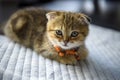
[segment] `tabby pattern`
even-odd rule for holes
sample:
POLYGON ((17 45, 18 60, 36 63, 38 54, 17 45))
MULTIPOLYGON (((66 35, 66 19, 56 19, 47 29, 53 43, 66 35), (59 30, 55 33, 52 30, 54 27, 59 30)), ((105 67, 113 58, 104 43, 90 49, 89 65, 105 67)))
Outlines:
POLYGON ((36 8, 27 8, 25 9, 19 10, 12 15, 6 24, 4 30, 5 35, 7 36, 14 41, 19 43, 34 50, 38 53, 47 58, 52 59, 65 64, 74 64, 77 62, 76 58, 72 55, 66 55, 62 57, 57 54, 59 53, 55 50, 54 46, 58 46, 65 50, 73 49, 74 48, 79 47, 76 54, 80 56, 80 60, 82 60, 86 58, 88 54, 88 52, 85 46, 85 40, 88 34, 89 30, 88 25, 89 27, 89 18, 85 15, 81 13, 77 13, 61 11, 53 11, 36 8))

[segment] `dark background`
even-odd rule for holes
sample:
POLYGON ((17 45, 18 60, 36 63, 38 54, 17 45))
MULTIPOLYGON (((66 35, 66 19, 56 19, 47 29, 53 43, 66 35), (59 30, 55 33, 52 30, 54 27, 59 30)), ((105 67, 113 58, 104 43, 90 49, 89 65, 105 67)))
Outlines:
POLYGON ((61 10, 77 12, 81 12, 86 14, 90 16, 92 20, 91 23, 93 24, 100 25, 100 26, 109 28, 120 31, 120 1, 118 0, 0 0, 0 24, 4 23, 9 17, 9 16, 17 10, 25 7, 30 7, 32 6, 45 8, 55 10, 61 10))

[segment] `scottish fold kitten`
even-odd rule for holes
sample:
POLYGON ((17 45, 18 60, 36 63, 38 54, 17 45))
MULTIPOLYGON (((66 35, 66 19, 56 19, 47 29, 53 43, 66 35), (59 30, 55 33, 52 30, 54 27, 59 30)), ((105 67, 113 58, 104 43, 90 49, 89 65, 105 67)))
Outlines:
POLYGON ((12 40, 21 44, 34 50, 41 55, 47 58, 55 60, 64 64, 75 64, 78 60, 82 60, 86 58, 88 54, 87 50, 84 43, 89 31, 89 27, 88 29, 90 19, 85 15, 81 13, 77 13, 61 11, 53 11, 35 8, 25 8, 27 9, 23 9, 19 10, 12 15, 9 19, 5 26, 4 31, 5 35, 12 39, 12 40))

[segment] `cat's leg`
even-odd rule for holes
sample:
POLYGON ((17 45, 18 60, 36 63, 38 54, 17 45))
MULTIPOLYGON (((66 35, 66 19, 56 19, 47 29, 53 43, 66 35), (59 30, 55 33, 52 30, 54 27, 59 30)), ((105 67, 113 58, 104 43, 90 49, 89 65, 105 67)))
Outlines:
POLYGON ((10 29, 11 32, 16 32, 23 28, 27 23, 27 19, 25 15, 19 15, 16 14, 12 15, 10 19, 8 21, 5 26, 5 29, 10 29))
POLYGON ((31 22, 32 23, 30 18, 31 18, 28 13, 28 16, 26 13, 19 12, 21 13, 17 13, 13 14, 6 24, 4 30, 5 35, 6 35, 10 38, 16 42, 18 42, 24 45, 28 46, 29 44, 30 30, 29 32, 30 26, 31 22))
POLYGON ((76 58, 72 55, 66 55, 62 57, 58 55, 55 59, 56 60, 61 63, 66 64, 68 64, 73 65, 77 63, 77 62, 76 58))
POLYGON ((79 49, 77 54, 80 58, 80 60, 83 60, 87 58, 88 54, 88 50, 85 45, 82 45, 79 49))
POLYGON ((7 31, 6 29, 10 29, 8 31, 14 33, 21 33, 25 31, 25 29, 28 30, 24 27, 30 27, 33 23, 33 18, 30 14, 26 12, 21 10, 22 11, 19 11, 13 14, 7 22, 5 26, 5 34, 7 31))
POLYGON ((42 48, 39 44, 35 44, 37 45, 34 45, 34 50, 39 54, 46 58, 48 58, 52 60, 54 60, 61 63, 66 64, 72 64, 70 65, 75 64, 76 64, 77 61, 75 57, 73 56, 75 55, 68 55, 62 56, 64 57, 59 56, 58 52, 55 51, 49 48, 42 48))
POLYGON ((11 24, 14 31, 18 31, 24 27, 28 26, 27 25, 27 17, 25 16, 19 16, 15 18, 11 21, 11 24))
POLYGON ((54 60, 63 64, 68 64, 73 65, 77 63, 77 61, 75 57, 73 56, 75 55, 67 55, 60 57, 62 56, 59 56, 57 52, 52 52, 45 50, 41 50, 42 54, 41 52, 41 55, 52 60, 54 60))
MULTIPOLYGON (((36 44, 34 50, 40 54, 45 57, 59 62, 65 64, 70 64, 70 65, 78 63, 77 62, 77 60, 75 56, 73 55, 71 55, 59 56, 57 52, 53 50, 48 48, 44 48, 44 49, 38 44, 36 44)), ((87 59, 86 58, 88 55, 88 51, 86 47, 85 46, 81 46, 78 51, 78 54, 76 54, 80 57, 80 61, 81 60, 87 59)))

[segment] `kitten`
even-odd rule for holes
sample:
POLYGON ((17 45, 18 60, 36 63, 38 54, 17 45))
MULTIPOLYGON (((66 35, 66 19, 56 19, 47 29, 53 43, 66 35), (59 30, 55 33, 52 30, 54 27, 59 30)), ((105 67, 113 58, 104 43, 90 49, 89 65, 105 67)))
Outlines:
POLYGON ((63 55, 65 56, 60 56, 57 51, 56 52, 55 46, 59 46, 62 50, 63 51, 74 49, 76 49, 76 55, 79 56, 81 61, 87 57, 88 53, 84 43, 85 39, 88 34, 89 28, 88 30, 89 22, 89 18, 85 15, 81 13, 77 13, 60 11, 53 11, 35 8, 27 8, 25 9, 19 10, 12 15, 6 24, 4 30, 5 35, 7 36, 16 42, 20 43, 21 44, 34 50, 43 56, 47 58, 55 60, 64 64, 75 64, 77 61, 75 55, 65 54, 63 55))

